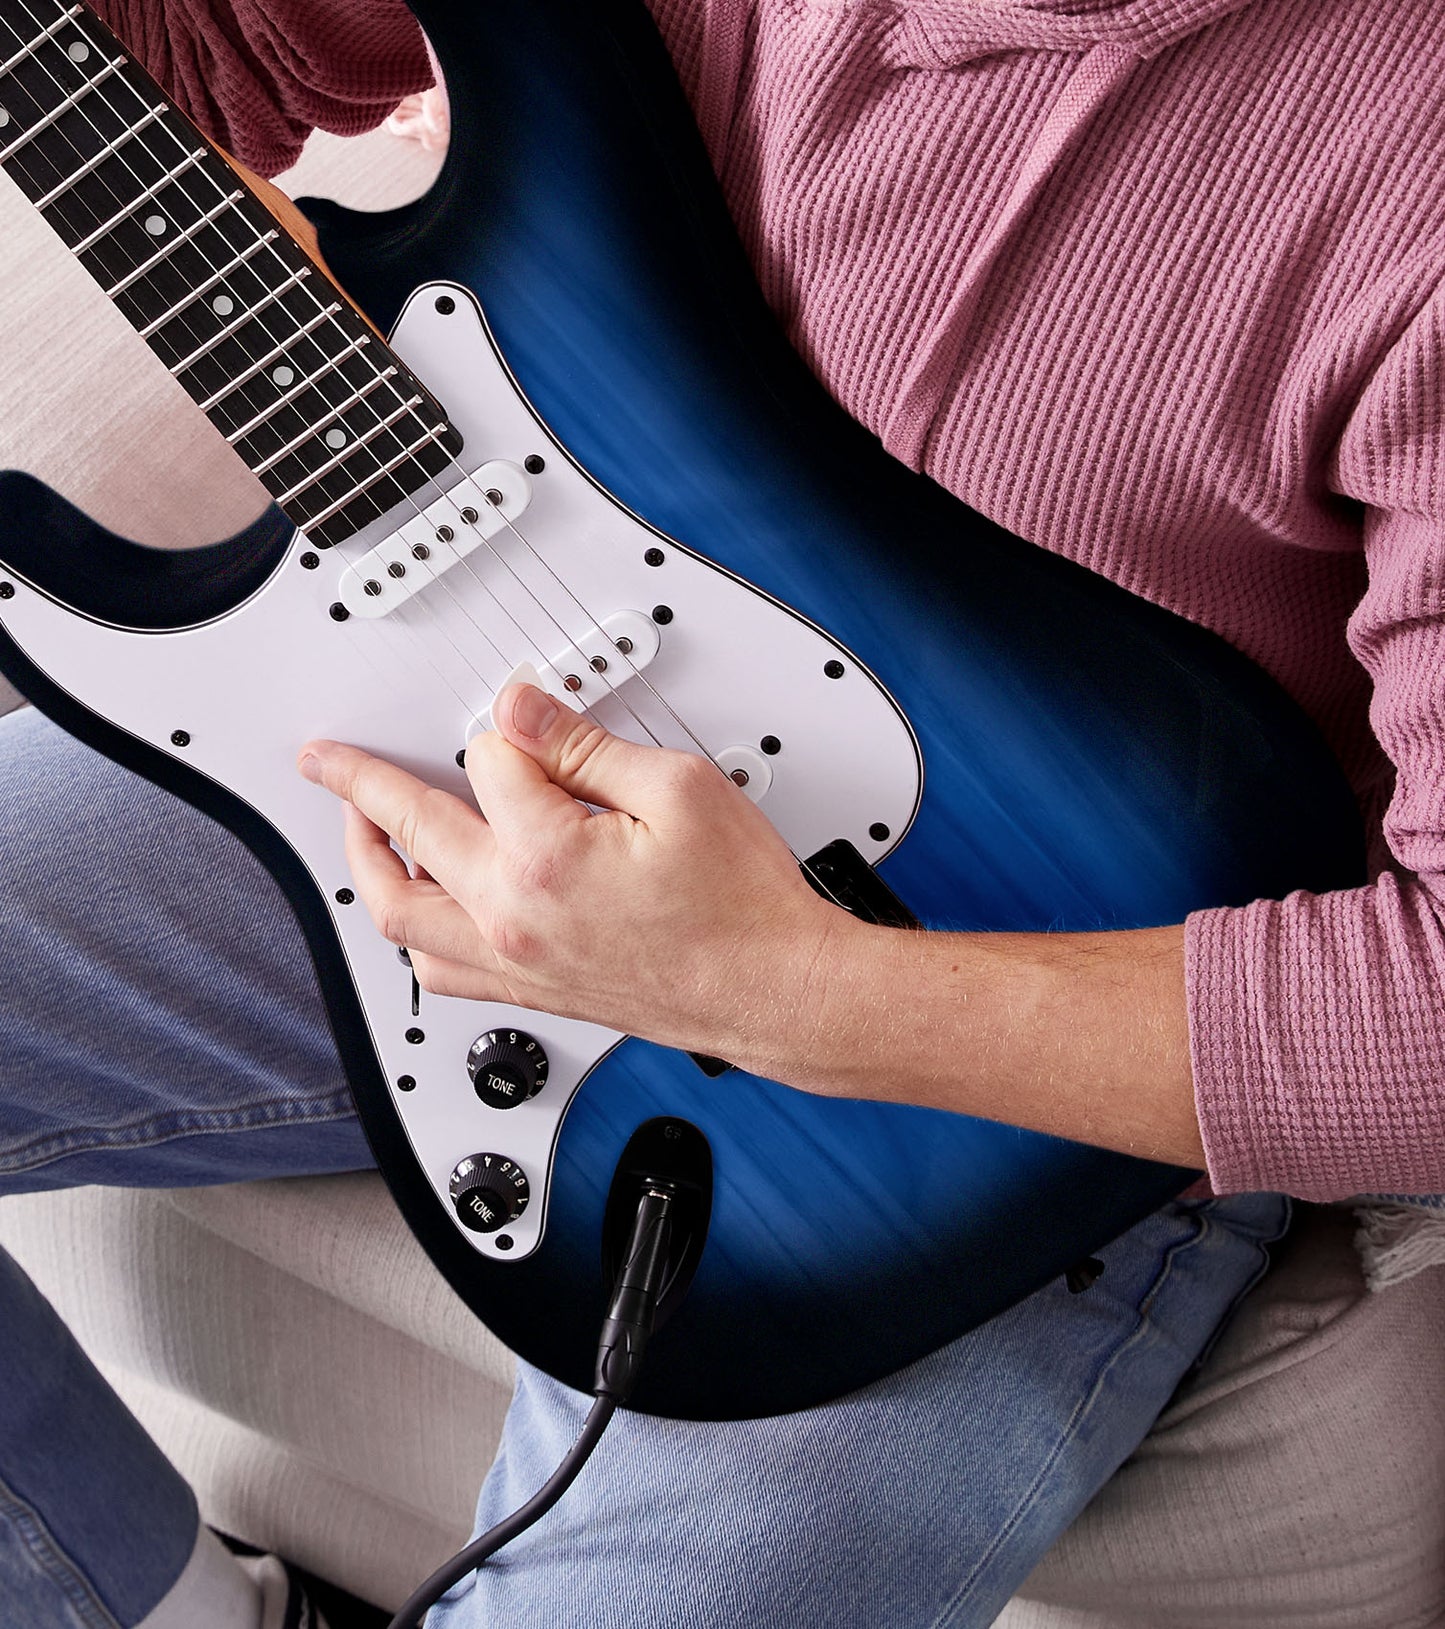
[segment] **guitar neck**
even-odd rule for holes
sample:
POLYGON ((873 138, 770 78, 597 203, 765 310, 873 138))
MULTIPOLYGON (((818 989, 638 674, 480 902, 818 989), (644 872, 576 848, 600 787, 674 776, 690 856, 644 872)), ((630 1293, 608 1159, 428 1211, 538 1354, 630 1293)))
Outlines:
POLYGON ((461 445, 442 408, 98 18, 70 0, 0 0, 0 165, 295 523, 320 547, 341 542, 445 469, 461 445))

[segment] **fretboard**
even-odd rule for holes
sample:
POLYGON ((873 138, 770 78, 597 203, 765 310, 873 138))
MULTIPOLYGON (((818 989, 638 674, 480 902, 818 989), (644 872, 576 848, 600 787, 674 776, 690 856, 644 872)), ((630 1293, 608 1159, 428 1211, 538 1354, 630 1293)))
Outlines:
POLYGON ((461 444, 438 404, 92 12, 67 0, 0 0, 0 163, 60 238, 260 479, 292 521, 323 547, 342 541, 444 470, 461 444))

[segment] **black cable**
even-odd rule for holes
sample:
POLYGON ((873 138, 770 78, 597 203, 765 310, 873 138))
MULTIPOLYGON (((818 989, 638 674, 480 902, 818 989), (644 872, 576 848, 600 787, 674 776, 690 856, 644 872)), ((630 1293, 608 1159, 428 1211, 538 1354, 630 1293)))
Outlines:
POLYGON ((522 1506, 474 1540, 424 1581, 393 1617, 387 1629, 419 1629, 423 1615, 455 1584, 544 1516, 569 1488, 594 1450, 614 1412, 632 1391, 654 1324, 658 1300, 675 1263, 671 1259, 673 1232, 671 1210, 676 1193, 668 1183, 647 1183, 640 1199, 631 1237, 615 1279, 598 1346, 594 1403, 574 1444, 547 1482, 522 1506))
POLYGON ((418 1629, 422 1616, 452 1587, 494 1553, 545 1515, 566 1491, 586 1463, 618 1405, 616 1399, 606 1396, 595 1399, 580 1433, 570 1451, 541 1489, 526 1503, 476 1539, 436 1571, 411 1595, 392 1619, 388 1629, 418 1629))

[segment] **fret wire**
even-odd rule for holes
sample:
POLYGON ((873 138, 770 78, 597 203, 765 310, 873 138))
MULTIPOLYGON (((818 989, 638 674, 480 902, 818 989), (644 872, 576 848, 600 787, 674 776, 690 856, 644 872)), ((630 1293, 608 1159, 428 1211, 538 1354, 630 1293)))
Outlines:
MULTIPOLYGON (((354 379, 347 382, 339 366, 349 357, 357 354, 369 341, 364 337, 347 338, 345 325, 335 320, 344 308, 334 303, 323 308, 297 332, 287 337, 258 362, 251 364, 241 376, 229 382, 225 390, 214 393, 204 405, 207 410, 246 385, 290 347, 310 336, 328 320, 334 321, 338 338, 348 341, 339 356, 327 358, 322 346, 323 365, 310 376, 310 385, 334 373, 345 387, 355 386, 354 379)), ((247 197, 244 191, 232 191, 218 205, 205 211, 201 219, 182 229, 164 245, 105 291, 113 300, 166 262, 186 244, 196 247, 195 240, 207 227, 213 226, 229 207, 247 197)), ((387 462, 368 478, 337 498, 313 524, 320 525, 351 506, 379 482, 391 476, 416 453, 429 448, 445 453, 443 438, 455 434, 443 416, 439 423, 426 427, 422 437, 387 462)), ((161 108, 152 108, 133 125, 125 126, 115 137, 108 138, 94 119, 86 119, 90 129, 104 144, 104 149, 44 195, 44 203, 51 206, 79 183, 99 170, 106 160, 129 142, 144 128, 156 124, 161 108)), ((0 163, 5 162, 46 130, 55 126, 61 117, 84 100, 90 93, 128 64, 128 57, 121 55, 107 62, 103 69, 67 95, 59 105, 0 153, 0 163)), ((329 460, 293 491, 301 492, 335 472, 340 466, 407 415, 411 415, 424 426, 424 417, 415 411, 429 400, 424 392, 414 396, 337 456, 329 460)), ((113 217, 102 227, 91 230, 74 252, 78 254, 93 249, 104 237, 137 211, 144 202, 196 166, 207 154, 198 149, 132 201, 128 209, 113 217)), ((203 288, 191 292, 163 318, 147 326, 146 337, 156 334, 166 321, 173 320, 191 306, 206 288, 212 287, 274 242, 279 234, 273 231, 246 248, 226 267, 211 274, 203 288)), ((292 451, 316 434, 321 426, 333 421, 359 402, 372 396, 379 387, 402 371, 392 366, 330 410, 305 436, 293 439, 289 446, 292 451)), ((285 398, 253 415, 244 432, 235 434, 235 440, 243 439, 285 407, 292 407, 302 392, 299 388, 288 392, 285 398)), ((204 346, 195 351, 172 370, 178 373, 193 365, 241 327, 253 315, 253 311, 204 346)), ((33 54, 37 45, 57 34, 83 12, 84 7, 74 6, 20 55, 33 54)), ((270 294, 258 311, 275 302, 280 294, 298 285, 306 273, 299 276, 293 272, 281 289, 270 294)), ((102 95, 99 100, 109 114, 126 118, 113 101, 102 95)), ((141 108, 145 106, 141 92, 123 76, 121 83, 135 97, 141 108)), ((256 221, 248 220, 244 210, 236 212, 238 219, 253 233, 259 231, 256 221)), ((414 489, 405 476, 395 482, 402 497, 414 489)), ((59 166, 53 156, 55 145, 52 140, 44 161, 58 170, 59 166)), ((198 201, 182 187, 179 195, 192 207, 198 207, 198 201)), ((141 179, 135 168, 122 159, 122 164, 136 183, 141 179)), ((201 173, 209 184, 219 189, 217 176, 208 173, 203 169, 201 173)), ((65 88, 52 71, 49 76, 57 92, 65 88)), ((227 248, 234 248, 234 238, 229 244, 218 228, 218 241, 227 248)), ((427 466, 418 464, 415 474, 425 478, 427 466)), ((274 249, 282 270, 289 262, 274 249)), ((147 157, 158 157, 150 147, 141 144, 147 157)), ((76 24, 76 32, 85 40, 88 31, 76 24)), ((26 96, 45 105, 27 86, 26 96)), ((178 148, 182 145, 173 132, 166 131, 178 148)), ((113 196, 118 196, 114 185, 106 184, 113 196)), ((67 144, 75 149, 75 140, 66 137, 67 144)), ((267 464, 268 469, 277 460, 274 454, 267 464)), ((203 249, 200 255, 203 261, 209 257, 203 249)), ((188 268, 181 277, 194 275, 188 268)), ((81 205, 94 212, 93 205, 81 205)))
MULTIPOLYGON (((350 341, 341 353, 325 362, 323 366, 286 391, 283 395, 240 427, 225 437, 228 443, 234 444, 244 439, 328 373, 338 371, 341 363, 352 353, 357 353, 372 341, 370 334, 363 334, 350 341)), ((399 370, 393 367, 386 370, 389 375, 399 370)))
POLYGON ((159 119, 166 111, 166 104, 157 104, 135 125, 127 128, 116 140, 106 145, 102 151, 89 160, 77 171, 41 198, 35 201, 34 207, 42 211, 104 162, 135 136, 159 119))
POLYGON ((137 330, 142 338, 149 339, 158 329, 178 315, 231 273, 246 263, 257 253, 277 238, 280 233, 276 230, 270 230, 244 249, 225 265, 214 271, 204 282, 190 290, 183 299, 145 327, 137 330))
POLYGON ((207 412, 227 396, 244 385, 273 362, 283 355, 288 347, 310 334, 312 330, 342 309, 338 302, 327 306, 269 353, 250 366, 245 372, 231 380, 225 388, 199 404, 202 410, 207 412))
MULTIPOLYGON (((442 453, 445 459, 455 464, 455 458, 441 442, 440 439, 444 434, 452 433, 452 427, 443 419, 442 424, 429 429, 424 437, 411 448, 407 449, 401 454, 387 463, 382 470, 358 487, 348 496, 331 505, 324 515, 318 518, 313 524, 318 525, 322 524, 347 507, 364 493, 374 487, 377 482, 390 474, 397 466, 403 462, 415 452, 430 444, 432 449, 442 453)), ((419 406, 427 399, 425 395, 419 395, 413 399, 413 405, 419 406)), ((403 496, 408 495, 408 489, 405 488, 402 482, 399 481, 395 483, 397 487, 402 489, 403 496)), ((376 508, 378 514, 383 513, 381 505, 373 500, 373 507, 376 508)), ((190 198, 183 190, 182 195, 187 198, 187 202, 193 206, 195 205, 195 200, 190 198)), ((419 465, 419 473, 425 476, 426 470, 424 465, 419 465)), ((340 323, 336 323, 336 328, 344 335, 344 329, 340 323)), ((212 185, 217 185, 216 181, 214 177, 208 177, 212 185)), ((0 155, 0 162, 3 162, 3 158, 8 155, 0 155)), ((559 622, 557 625, 560 630, 565 632, 559 622)), ((333 312, 340 309, 333 306, 333 312)), ((253 231, 254 229, 254 223, 250 223, 253 231)), ((33 22, 35 20, 32 12, 31 17, 33 22)), ((112 105, 107 102, 106 104, 109 108, 112 105)), ((555 615, 551 619, 556 622, 555 615)), ((422 513, 418 508, 416 513, 422 513)), ((95 133, 100 134, 97 128, 95 133)), ((99 78, 94 83, 99 83, 99 78)), ((95 128, 93 122, 91 128, 95 128)), ((418 423, 421 419, 418 415, 418 423)), ((579 603, 579 609, 583 609, 579 603)), ((416 508, 415 502, 412 507, 416 508)), ((28 6, 25 8, 28 13, 28 6)), ((648 684, 649 689, 653 688, 648 684)), ((116 111, 112 107, 111 111, 116 111)), ((106 100, 102 97, 102 101, 106 100)), ((651 734, 650 730, 647 733, 651 734)))
POLYGON ((109 62, 103 70, 92 79, 87 81, 16 141, 0 151, 0 165, 4 164, 17 152, 26 146, 32 139, 54 123, 81 100, 89 91, 113 76, 128 60, 122 55, 109 62))
POLYGON ((398 373, 399 369, 393 366, 378 374, 341 403, 336 405, 322 418, 311 423, 304 432, 264 460, 252 466, 253 471, 258 477, 317 435, 323 426, 339 418, 349 408, 369 396, 372 392, 398 373))
POLYGON ((259 312, 279 299, 290 289, 297 286, 312 274, 309 266, 298 269, 260 301, 249 308, 210 339, 195 350, 181 362, 170 366, 167 370, 177 377, 254 319, 259 312))
POLYGON ((180 232, 165 246, 115 284, 105 290, 106 295, 113 299, 139 279, 226 211, 228 207, 245 195, 243 190, 237 190, 225 197, 192 226, 180 232))
POLYGON ((165 187, 205 157, 208 149, 203 148, 192 151, 183 161, 146 188, 120 211, 101 226, 96 228, 72 250, 77 256, 89 249, 102 238, 110 234, 114 228, 133 215, 138 207, 151 200, 165 187))
POLYGON ((0 76, 4 76, 22 61, 34 55, 36 49, 48 39, 58 32, 85 9, 82 5, 74 5, 66 11, 40 34, 6 61, 0 64, 0 76))
POLYGON ((422 403, 423 399, 419 394, 405 402, 392 413, 379 421, 365 436, 361 436, 341 450, 302 481, 277 498, 277 503, 283 505, 296 497, 337 468, 387 429, 399 419, 422 403))
POLYGON ((343 498, 337 500, 319 514, 309 517, 301 528, 305 530, 322 525, 362 495, 372 486, 389 475, 415 453, 430 443, 437 443, 439 437, 446 433, 448 425, 444 423, 429 430, 423 437, 380 468, 364 482, 343 498))

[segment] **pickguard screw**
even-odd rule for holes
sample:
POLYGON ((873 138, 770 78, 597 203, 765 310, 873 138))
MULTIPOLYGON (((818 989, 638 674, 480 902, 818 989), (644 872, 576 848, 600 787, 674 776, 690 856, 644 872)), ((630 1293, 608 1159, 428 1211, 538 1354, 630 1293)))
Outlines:
POLYGON ((367 580, 364 584, 364 591, 368 597, 375 597, 380 596, 383 591, 382 586, 377 580, 367 580))
POLYGON ((466 756, 466 748, 458 750, 455 755, 455 760, 458 767, 465 768, 466 756))
POLYGON ((419 1028, 414 1027, 408 1029, 405 1033, 405 1039, 409 1044, 418 1045, 424 1042, 425 1038, 424 1032, 419 1028))
POLYGON ((503 493, 498 488, 488 488, 484 494, 489 504, 495 507, 500 507, 503 501, 503 493))
POLYGON ((429 546, 423 543, 418 543, 413 546, 411 551, 414 558, 420 561, 424 561, 430 558, 430 550, 429 546))
POLYGON ((467 506, 460 511, 460 517, 465 524, 474 525, 477 521, 479 517, 479 512, 471 506, 467 506))
POLYGON ((667 625, 674 619, 674 611, 666 605, 659 605, 654 607, 651 613, 652 620, 659 625, 667 625))
POLYGON ((186 730, 176 729, 170 736, 171 743, 178 748, 184 748, 190 744, 191 736, 186 730))
POLYGON ((388 566, 388 572, 391 577, 396 578, 404 577, 406 572, 406 568, 404 564, 398 561, 393 561, 388 566))
POLYGON ((437 540, 445 543, 451 541, 455 535, 454 530, 448 525, 442 525, 436 529, 436 536, 437 540))
POLYGON ((615 647, 622 655, 626 656, 630 654, 634 648, 633 642, 628 636, 624 635, 614 641, 615 647))
POLYGON ((435 299, 435 310, 441 315, 451 315, 455 310, 455 300, 447 295, 441 295, 435 299))
POLYGON ((591 658, 589 664, 592 670, 600 674, 607 671, 608 666, 607 659, 597 654, 591 658))
POLYGON ((768 735, 761 739, 759 745, 762 752, 767 755, 777 755, 781 749, 781 742, 776 736, 768 735))
POLYGON ((526 457, 524 461, 524 468, 527 473, 534 475, 542 473, 546 467, 544 459, 539 455, 534 454, 526 457))
POLYGON ((869 826, 869 836, 874 840, 880 842, 887 841, 891 834, 890 829, 885 823, 875 822, 869 826))
POLYGON ((348 619, 350 612, 341 602, 335 602, 329 608, 329 615, 335 622, 343 622, 348 619))
POLYGON ((300 554, 299 563, 304 570, 315 570, 319 565, 319 556, 310 550, 300 554))
POLYGON ((9 600, 14 597, 15 591, 13 584, 8 582, 0 583, 0 600, 9 600))
POLYGON ((835 659, 826 662, 823 669, 825 676, 831 679, 837 679, 843 677, 845 670, 843 663, 835 659))
POLYGON ((730 779, 739 787, 746 787, 749 782, 750 777, 746 769, 739 767, 730 772, 730 779))
POLYGON ((511 1250, 514 1245, 514 1240, 506 1234, 502 1234, 496 1238, 495 1243, 497 1250, 505 1252, 511 1250))
POLYGON ((403 1075, 397 1078, 396 1085, 398 1090, 402 1092, 409 1092, 415 1089, 416 1085, 415 1077, 408 1075, 403 1075))
POLYGON ((658 548, 654 547, 646 550, 644 556, 644 560, 647 565, 653 567, 660 567, 665 561, 664 552, 658 548))
POLYGON ((354 903, 355 897, 354 891, 348 887, 344 887, 337 890, 335 894, 335 898, 337 903, 344 906, 354 903))
POLYGON ((582 686, 582 680, 578 675, 570 674, 565 676, 563 681, 565 689, 574 693, 580 690, 582 686))

